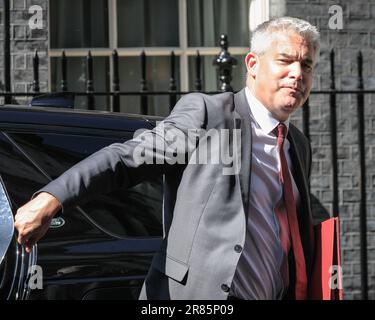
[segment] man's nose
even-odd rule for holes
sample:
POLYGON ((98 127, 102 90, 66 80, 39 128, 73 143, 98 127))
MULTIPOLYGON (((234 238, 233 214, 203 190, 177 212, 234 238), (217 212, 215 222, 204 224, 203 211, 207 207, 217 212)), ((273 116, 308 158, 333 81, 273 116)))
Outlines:
POLYGON ((299 61, 295 61, 290 65, 290 69, 289 76, 290 77, 298 81, 302 80, 302 74, 303 74, 302 70, 302 66, 300 62, 299 61))

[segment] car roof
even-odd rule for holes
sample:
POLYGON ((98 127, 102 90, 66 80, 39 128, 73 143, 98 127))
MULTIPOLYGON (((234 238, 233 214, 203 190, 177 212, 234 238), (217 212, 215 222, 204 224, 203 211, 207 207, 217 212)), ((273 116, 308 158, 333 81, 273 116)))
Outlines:
POLYGON ((144 115, 134 114, 116 113, 107 111, 76 109, 63 108, 45 107, 35 107, 15 105, 4 105, 0 107, 0 124, 37 124, 44 125, 63 126, 95 128, 109 129, 127 131, 134 131, 140 128, 150 127, 154 127, 157 121, 161 121, 163 117, 144 115))

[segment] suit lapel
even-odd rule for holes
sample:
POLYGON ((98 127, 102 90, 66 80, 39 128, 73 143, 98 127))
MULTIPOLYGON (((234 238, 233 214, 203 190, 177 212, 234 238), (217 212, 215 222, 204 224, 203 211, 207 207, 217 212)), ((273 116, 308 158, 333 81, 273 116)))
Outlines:
POLYGON ((305 155, 297 148, 296 137, 297 136, 294 132, 295 128, 291 125, 287 138, 290 142, 290 154, 293 166, 293 171, 292 173, 300 194, 300 204, 298 208, 298 216, 301 239, 304 250, 308 276, 309 274, 310 276, 313 259, 314 245, 314 239, 313 228, 310 205, 310 200, 307 173, 301 161, 305 155))
POLYGON ((247 100, 245 94, 245 88, 235 94, 234 99, 235 111, 238 113, 235 116, 235 127, 241 129, 241 166, 239 176, 243 205, 246 217, 247 217, 248 213, 249 203, 249 198, 251 175, 251 160, 252 144, 251 127, 251 123, 250 112, 247 100))

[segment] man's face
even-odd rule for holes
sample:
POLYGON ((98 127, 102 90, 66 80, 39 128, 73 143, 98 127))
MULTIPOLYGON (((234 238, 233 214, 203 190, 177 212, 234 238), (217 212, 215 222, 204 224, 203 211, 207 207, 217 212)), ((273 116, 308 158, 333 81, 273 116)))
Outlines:
POLYGON ((263 54, 259 56, 250 52, 246 58, 246 64, 248 71, 248 80, 247 84, 252 92, 259 101, 272 113, 273 117, 280 121, 284 121, 288 119, 289 115, 299 108, 307 99, 311 90, 313 71, 315 63, 315 55, 312 46, 303 38, 299 35, 293 32, 286 33, 277 33, 273 38, 268 50, 263 54))

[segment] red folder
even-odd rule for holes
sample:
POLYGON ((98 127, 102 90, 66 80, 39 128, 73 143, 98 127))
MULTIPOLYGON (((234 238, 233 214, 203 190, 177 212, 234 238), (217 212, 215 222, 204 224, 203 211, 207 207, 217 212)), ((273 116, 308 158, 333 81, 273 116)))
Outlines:
POLYGON ((340 257, 339 228, 339 223, 338 216, 327 220, 315 226, 315 259, 309 291, 309 297, 313 300, 342 300, 342 277, 340 257))

